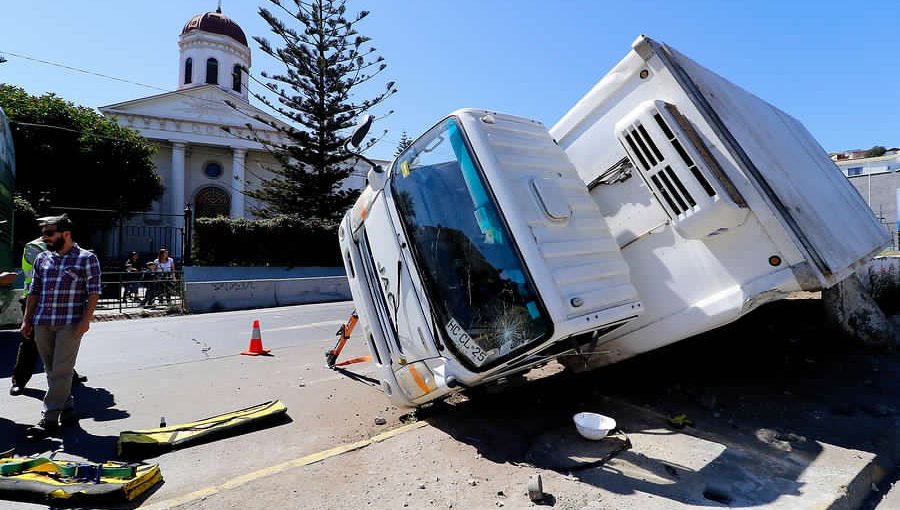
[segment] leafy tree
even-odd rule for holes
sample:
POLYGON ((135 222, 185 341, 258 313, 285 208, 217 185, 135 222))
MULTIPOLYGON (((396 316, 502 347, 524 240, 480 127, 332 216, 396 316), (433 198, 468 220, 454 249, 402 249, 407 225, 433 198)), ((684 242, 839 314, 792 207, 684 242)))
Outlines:
POLYGON ((393 155, 395 158, 400 155, 403 151, 413 144, 413 139, 409 138, 406 130, 402 131, 400 139, 393 155))
POLYGON ((886 148, 883 146, 879 146, 875 145, 864 154, 864 157, 878 157, 883 156, 886 152, 886 148))
MULTIPOLYGON (((127 215, 127 211, 145 211, 164 191, 151 159, 156 148, 133 130, 122 127, 91 109, 75 105, 49 93, 38 97, 29 95, 22 88, 0 83, 0 104, 10 120, 16 156, 16 193, 40 214, 47 214, 46 203, 55 206, 114 210, 120 215, 127 215)), ((107 212, 98 216, 112 219, 107 212)), ((24 204, 19 204, 19 210, 27 209, 24 204)), ((79 218, 86 218, 89 214, 79 214, 79 218)))
MULTIPOLYGON (((369 14, 365 10, 351 17, 346 16, 346 0, 270 0, 289 21, 285 22, 263 6, 258 12, 279 39, 277 48, 263 37, 254 37, 262 50, 283 64, 286 70, 279 74, 261 73, 267 81, 265 93, 250 93, 258 100, 291 122, 291 126, 263 118, 256 119, 271 126, 288 139, 289 143, 277 144, 254 132, 252 138, 265 144, 280 166, 269 169, 275 177, 262 182, 259 189, 249 191, 247 195, 262 201, 262 206, 254 209, 254 213, 264 218, 287 214, 303 218, 337 219, 355 200, 358 191, 340 189, 342 183, 351 173, 355 157, 343 148, 347 135, 341 132, 353 126, 357 118, 396 92, 392 81, 369 99, 357 100, 352 93, 386 69, 383 57, 376 56, 374 47, 363 47, 370 39, 358 33, 355 26, 369 14)), ((375 143, 371 138, 365 149, 375 143)))
POLYGON ((13 265, 17 265, 19 258, 26 243, 34 239, 39 231, 37 218, 39 216, 32 205, 19 195, 14 195, 14 210, 12 254, 13 265))

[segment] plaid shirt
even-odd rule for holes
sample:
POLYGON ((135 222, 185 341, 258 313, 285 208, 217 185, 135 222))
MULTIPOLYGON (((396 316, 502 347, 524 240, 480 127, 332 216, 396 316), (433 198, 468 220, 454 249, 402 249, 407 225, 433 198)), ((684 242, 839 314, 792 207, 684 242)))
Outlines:
POLYGON ((33 324, 50 325, 75 324, 82 318, 88 294, 100 294, 101 283, 100 279, 101 271, 99 261, 95 254, 79 248, 75 243, 71 250, 62 256, 52 251, 46 251, 39 254, 34 263, 34 274, 29 293, 38 297, 33 324))

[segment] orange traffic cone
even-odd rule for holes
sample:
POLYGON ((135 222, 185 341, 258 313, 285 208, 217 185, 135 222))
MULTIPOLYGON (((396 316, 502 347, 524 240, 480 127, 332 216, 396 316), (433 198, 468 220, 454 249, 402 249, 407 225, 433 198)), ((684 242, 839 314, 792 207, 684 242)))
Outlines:
POLYGON ((241 352, 242 355, 250 355, 254 356, 259 355, 268 355, 271 350, 263 349, 260 331, 259 322, 258 320, 254 320, 252 333, 248 349, 249 350, 241 352))

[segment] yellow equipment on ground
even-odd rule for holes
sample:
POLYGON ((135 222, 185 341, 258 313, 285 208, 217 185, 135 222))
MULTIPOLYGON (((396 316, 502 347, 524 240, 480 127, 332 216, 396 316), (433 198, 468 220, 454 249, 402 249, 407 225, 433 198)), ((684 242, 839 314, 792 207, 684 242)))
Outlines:
POLYGON ((277 399, 236 411, 192 422, 150 429, 120 432, 117 448, 119 457, 132 458, 154 455, 160 452, 236 434, 251 428, 256 428, 269 425, 286 418, 287 407, 277 399))
POLYGON ((120 503, 134 500, 163 480, 158 464, 140 464, 117 462, 94 463, 67 461, 55 461, 45 457, 0 457, 0 499, 48 503, 120 503))

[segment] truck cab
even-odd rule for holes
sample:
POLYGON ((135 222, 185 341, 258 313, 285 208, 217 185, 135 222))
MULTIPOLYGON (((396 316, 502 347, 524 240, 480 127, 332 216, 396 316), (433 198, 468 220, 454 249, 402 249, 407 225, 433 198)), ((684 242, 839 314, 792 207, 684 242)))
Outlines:
POLYGON ((340 225, 339 238, 344 262, 361 327, 385 393, 399 406, 416 406, 459 389, 495 381, 546 362, 562 354, 578 352, 580 346, 629 322, 643 311, 619 248, 598 208, 569 159, 540 122, 484 110, 464 109, 445 117, 396 158, 386 172, 370 171, 368 185, 340 225))

